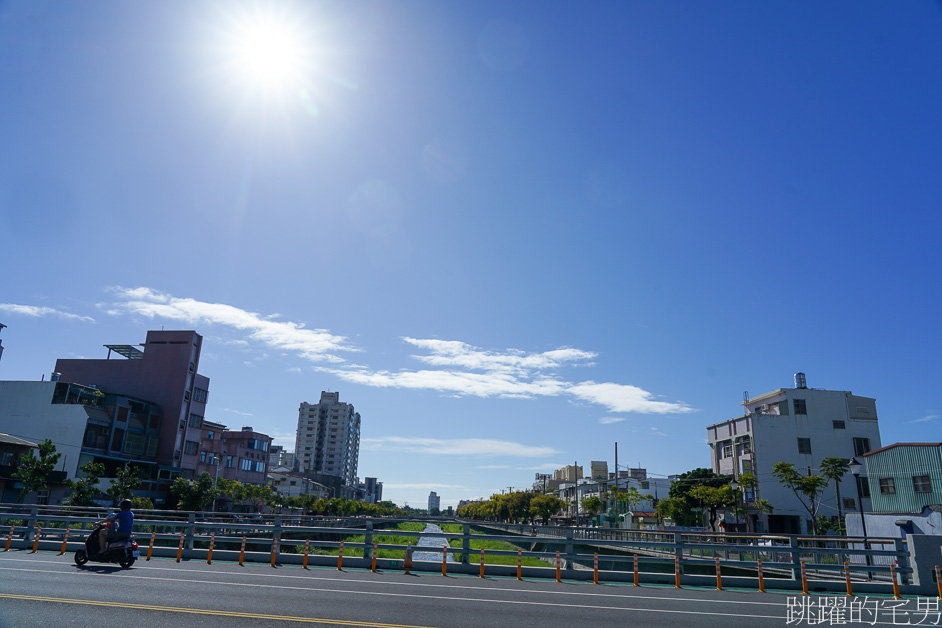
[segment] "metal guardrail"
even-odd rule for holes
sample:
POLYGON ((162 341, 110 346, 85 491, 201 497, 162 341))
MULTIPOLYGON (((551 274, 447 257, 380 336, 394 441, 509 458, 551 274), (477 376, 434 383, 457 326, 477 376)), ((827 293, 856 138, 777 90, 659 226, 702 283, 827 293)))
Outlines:
MULTIPOLYGON (((456 542, 444 551, 456 561, 446 566, 452 573, 483 574, 537 578, 559 577, 628 582, 710 586, 720 570, 727 586, 761 588, 762 576, 777 588, 795 590, 811 581, 813 589, 840 590, 852 580, 858 592, 889 593, 894 571, 905 593, 915 594, 905 541, 898 539, 867 539, 870 549, 863 549, 863 538, 780 536, 776 537, 720 533, 716 534, 673 531, 636 531, 517 525, 461 521, 462 533, 436 533, 382 528, 404 520, 400 518, 320 518, 285 515, 239 517, 174 511, 136 511, 135 530, 142 559, 174 557, 178 560, 223 560, 328 566, 345 562, 348 567, 390 570, 406 568, 406 557, 416 546, 374 542, 379 534, 408 538, 437 537, 456 542), (472 548, 472 541, 505 541, 521 548, 516 551, 472 548), (522 558, 537 558, 543 566, 521 566, 522 558), (757 545, 764 541, 789 543, 785 545, 757 545), (359 542, 346 541, 355 535, 364 537, 359 542), (384 549, 387 557, 375 556, 384 549)), ((0 550, 67 551, 78 549, 96 520, 107 514, 106 509, 0 505, 0 550)), ((447 556, 440 561, 413 560, 412 570, 437 570, 447 556)), ((422 551, 442 552, 439 548, 422 551)))

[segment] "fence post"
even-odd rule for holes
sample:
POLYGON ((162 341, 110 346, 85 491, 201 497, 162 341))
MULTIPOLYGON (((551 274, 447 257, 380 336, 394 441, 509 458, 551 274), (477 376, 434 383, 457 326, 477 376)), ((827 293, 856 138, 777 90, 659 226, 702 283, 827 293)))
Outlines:
MULTIPOLYGON (((792 565, 792 578, 797 581, 800 577, 803 569, 799 552, 798 535, 791 535, 789 538, 790 554, 792 565)), ((772 555, 777 558, 777 553, 772 555)), ((770 547, 774 551, 774 545, 770 547)))
MULTIPOLYGON (((902 553, 906 552, 902 539, 897 539, 894 541, 895 547, 895 551, 898 553, 902 553)), ((900 572, 899 577, 902 585, 912 584, 909 574, 900 572)), ((898 564, 897 567, 911 567, 911 564, 909 560, 909 554, 905 553, 902 558, 897 560, 902 560, 902 565, 898 564)))
POLYGON ((188 526, 186 529, 186 536, 185 549, 189 551, 193 549, 194 545, 194 536, 196 529, 195 516, 195 512, 190 512, 188 516, 188 526))
MULTIPOLYGON (((480 551, 480 558, 479 563, 480 569, 480 573, 479 577, 484 578, 485 576, 484 571, 484 567, 485 563, 484 558, 485 551, 483 546, 480 551)), ((938 572, 938 566, 937 569, 938 572)))
POLYGON ((364 561, 370 559, 370 549, 373 544, 372 538, 373 536, 373 519, 368 519, 366 523, 364 539, 363 556, 364 561))
POLYGON ((462 539, 462 552, 460 562, 463 564, 470 564, 470 543, 471 535, 470 524, 464 523, 462 531, 463 536, 462 539))
POLYGON ((566 543, 565 547, 566 559, 566 569, 570 570, 574 568, 572 556, 574 552, 573 537, 574 539, 574 532, 573 528, 568 528, 566 531, 566 543))

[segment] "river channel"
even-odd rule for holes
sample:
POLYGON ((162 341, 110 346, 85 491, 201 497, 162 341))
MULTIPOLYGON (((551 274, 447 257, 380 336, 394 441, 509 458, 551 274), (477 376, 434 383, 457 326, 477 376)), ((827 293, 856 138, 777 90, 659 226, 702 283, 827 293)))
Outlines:
MULTIPOLYGON (((413 560, 420 561, 442 561, 442 548, 448 546, 448 540, 444 538, 440 537, 420 536, 416 544, 416 549, 413 553, 413 560)), ((433 524, 427 524, 422 533, 435 533, 440 534, 444 532, 440 526, 433 524)), ((447 553, 447 562, 455 562, 454 555, 451 552, 447 553)))

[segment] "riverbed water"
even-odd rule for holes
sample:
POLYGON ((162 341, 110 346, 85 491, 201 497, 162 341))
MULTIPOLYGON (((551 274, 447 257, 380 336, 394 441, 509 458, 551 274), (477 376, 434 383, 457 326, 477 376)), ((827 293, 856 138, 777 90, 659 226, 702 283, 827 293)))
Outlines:
MULTIPOLYGON (((436 561, 440 562, 442 559, 442 548, 448 546, 448 540, 441 537, 419 536, 416 546, 416 550, 413 553, 413 560, 420 561, 436 561), (433 550, 423 551, 422 548, 436 548, 433 550)), ((443 533, 441 527, 435 524, 427 524, 422 533, 443 533)), ((451 552, 447 553, 447 562, 455 562, 454 555, 451 552)))

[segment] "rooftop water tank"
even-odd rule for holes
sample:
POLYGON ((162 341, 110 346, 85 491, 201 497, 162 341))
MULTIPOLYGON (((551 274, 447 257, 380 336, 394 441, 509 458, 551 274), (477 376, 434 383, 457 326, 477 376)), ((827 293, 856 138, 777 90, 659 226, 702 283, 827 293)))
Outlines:
POLYGON ((800 389, 806 389, 807 387, 806 381, 806 377, 804 373, 798 372, 800 373, 795 373, 794 378, 795 384, 795 388, 800 389))

